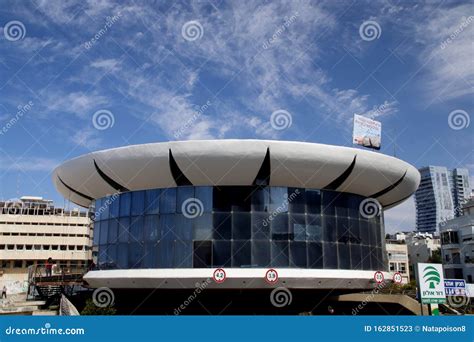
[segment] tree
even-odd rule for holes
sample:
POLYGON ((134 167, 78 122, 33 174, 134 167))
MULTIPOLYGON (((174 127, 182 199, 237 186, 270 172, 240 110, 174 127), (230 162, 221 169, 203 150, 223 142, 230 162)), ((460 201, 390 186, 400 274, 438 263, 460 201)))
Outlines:
POLYGON ((439 249, 433 251, 431 256, 428 260, 429 263, 442 263, 441 252, 441 250, 439 249))

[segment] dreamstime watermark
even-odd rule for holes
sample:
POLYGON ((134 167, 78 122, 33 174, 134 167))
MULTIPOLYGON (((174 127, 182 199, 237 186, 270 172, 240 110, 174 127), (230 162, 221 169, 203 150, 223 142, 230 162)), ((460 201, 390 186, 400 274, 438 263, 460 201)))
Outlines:
POLYGON ((192 294, 188 296, 188 297, 179 307, 174 310, 174 315, 178 315, 188 307, 197 297, 202 291, 206 289, 208 285, 212 283, 212 282, 211 278, 207 278, 206 280, 201 283, 197 282, 195 285, 195 288, 192 294))
POLYGON ((175 139, 179 139, 191 126, 195 124, 195 123, 202 115, 212 104, 209 100, 203 105, 198 107, 193 116, 186 121, 180 128, 175 131, 174 131, 173 135, 175 139))
POLYGON ((456 30, 446 39, 440 44, 440 48, 443 50, 457 38, 474 20, 474 15, 473 17, 472 15, 467 18, 464 17, 463 20, 456 30))
POLYGON ((367 20, 369 21, 365 21, 360 25, 359 30, 359 34, 362 39, 366 41, 372 41, 381 37, 382 30, 380 26, 377 22, 372 20, 367 20))
POLYGON ((5 334, 8 335, 85 335, 85 328, 52 328, 50 323, 44 323, 44 327, 34 328, 17 328, 10 326, 5 329, 5 334))
POLYGON ((277 28, 274 32, 273 35, 262 44, 262 48, 265 50, 267 49, 278 40, 281 35, 294 23, 299 15, 299 13, 295 12, 292 16, 284 18, 284 23, 277 28))
POLYGON ((270 295, 270 301, 272 305, 278 308, 279 308, 290 305, 292 302, 292 294, 290 290, 284 287, 278 287, 274 289, 273 289, 270 295))
POLYGON ((300 193, 299 189, 294 189, 296 190, 289 195, 285 194, 286 195, 281 205, 277 207, 274 211, 272 211, 268 217, 264 219, 262 223, 264 227, 268 226, 275 217, 279 214, 286 211, 288 207, 288 204, 292 202, 300 193))
POLYGON ((182 27, 181 32, 183 38, 188 41, 195 41, 203 37, 204 31, 203 27, 198 20, 194 20, 186 22, 182 27))
POLYGON ((373 300, 376 294, 377 294, 388 285, 385 281, 380 282, 382 283, 377 284, 377 286, 372 290, 370 294, 368 294, 366 298, 355 308, 353 308, 352 313, 352 315, 356 315, 369 303, 373 300))
POLYGON ((5 38, 10 41, 16 41, 24 39, 24 38, 26 34, 26 27, 21 21, 15 20, 9 22, 4 26, 3 31, 5 38))
POLYGON ((99 208, 95 208, 94 212, 92 215, 91 219, 94 220, 98 217, 100 217, 102 213, 106 211, 109 206, 119 197, 119 193, 115 193, 111 195, 113 196, 108 197, 105 201, 99 208))
POLYGON ((467 306, 470 302, 470 297, 466 295, 464 296, 447 296, 447 302, 449 305, 450 306, 454 308, 462 308, 467 306))
POLYGON ((122 12, 119 12, 115 15, 106 17, 106 21, 103 27, 88 41, 84 43, 84 46, 86 50, 88 50, 92 48, 107 32, 122 16, 122 12))
POLYGON ((288 111, 281 109, 275 111, 271 114, 270 121, 272 128, 276 130, 283 130, 289 128, 292 124, 292 116, 288 111))
POLYGON ((106 287, 101 287, 96 289, 95 289, 92 295, 92 300, 94 304, 95 305, 100 308, 104 308, 109 307, 114 305, 115 300, 115 296, 113 292, 110 288, 106 287))
POLYGON ((18 105, 17 108, 17 112, 16 112, 14 117, 7 121, 1 129, 0 131, 0 135, 3 135, 7 133, 9 129, 13 127, 27 112, 31 110, 31 109, 34 105, 33 101, 29 101, 27 104, 23 105, 18 105))
POLYGON ((105 130, 114 126, 115 120, 115 118, 112 112, 108 110, 102 109, 97 111, 93 114, 92 121, 94 127, 99 130, 105 130))
POLYGON ((448 116, 448 124, 451 129, 456 130, 460 130, 469 127, 470 123, 470 118, 469 114, 465 111, 460 109, 459 109, 452 111, 448 116))
POLYGON ((382 210, 381 204, 376 199, 372 198, 366 198, 360 203, 359 208, 359 212, 361 216, 367 219, 374 218, 372 217, 378 216, 381 214, 382 210))
POLYGON ((204 211, 204 206, 202 202, 202 201, 196 198, 188 198, 182 203, 181 210, 184 216, 189 219, 193 219, 197 217, 202 215, 204 211))

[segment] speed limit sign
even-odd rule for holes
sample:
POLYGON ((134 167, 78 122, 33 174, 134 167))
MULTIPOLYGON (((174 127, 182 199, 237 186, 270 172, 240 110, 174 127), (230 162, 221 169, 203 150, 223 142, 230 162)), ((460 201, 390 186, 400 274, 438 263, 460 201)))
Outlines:
POLYGON ((384 281, 384 277, 382 272, 380 271, 376 271, 378 272, 375 272, 374 276, 374 280, 378 283, 382 283, 384 281))
POLYGON ((277 282, 278 280, 278 274, 276 270, 274 269, 270 269, 266 272, 265 277, 265 281, 270 284, 273 284, 277 282))
POLYGON ((217 283, 222 283, 224 282, 226 278, 226 274, 224 270, 225 269, 218 268, 220 269, 216 269, 213 274, 213 280, 217 283))
POLYGON ((393 277, 393 282, 399 284, 403 283, 402 282, 402 276, 400 272, 396 272, 393 277))

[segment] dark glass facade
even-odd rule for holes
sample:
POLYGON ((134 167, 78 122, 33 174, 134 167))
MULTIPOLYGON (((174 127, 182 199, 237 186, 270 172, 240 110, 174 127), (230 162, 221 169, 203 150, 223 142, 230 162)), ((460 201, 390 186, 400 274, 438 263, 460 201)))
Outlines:
POLYGON ((383 224, 382 215, 367 219, 360 215, 359 206, 364 197, 357 195, 332 191, 297 188, 252 186, 227 186, 217 187, 182 186, 174 188, 127 192, 95 200, 94 245, 98 247, 98 267, 103 268, 132 269, 137 268, 208 268, 212 267, 259 268, 286 268, 380 270, 386 270, 383 254, 383 224))

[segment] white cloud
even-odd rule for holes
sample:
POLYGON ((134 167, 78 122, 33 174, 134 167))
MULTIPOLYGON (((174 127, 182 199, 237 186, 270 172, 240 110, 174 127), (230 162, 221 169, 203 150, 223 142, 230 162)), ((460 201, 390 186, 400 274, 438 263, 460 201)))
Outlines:
POLYGON ((70 138, 72 143, 79 146, 92 150, 94 150, 101 146, 103 141, 99 134, 100 133, 97 129, 91 128, 84 128, 76 131, 70 138))
POLYGON ((17 159, 13 158, 1 157, 0 160, 0 170, 7 171, 20 171, 24 172, 45 171, 49 172, 60 163, 56 160, 47 158, 37 157, 22 157, 17 159))
POLYGON ((384 216, 385 220, 385 233, 393 233, 401 231, 409 231, 416 230, 416 211, 415 207, 414 196, 412 196, 406 200, 406 201, 399 205, 384 212, 384 216))

